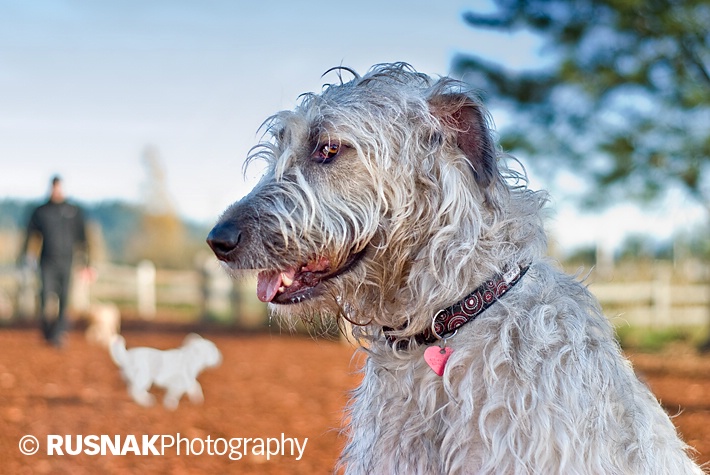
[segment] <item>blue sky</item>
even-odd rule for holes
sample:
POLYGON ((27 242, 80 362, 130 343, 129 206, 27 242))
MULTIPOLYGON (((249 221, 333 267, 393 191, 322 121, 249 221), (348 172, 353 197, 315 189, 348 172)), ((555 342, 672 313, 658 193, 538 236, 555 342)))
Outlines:
MULTIPOLYGON (((258 141, 257 129, 264 119, 280 109, 292 109, 300 93, 321 88, 323 71, 341 64, 363 72, 377 62, 404 61, 431 75, 447 75, 454 53, 469 52, 502 62, 510 68, 533 67, 542 60, 536 55, 539 45, 529 34, 501 35, 473 30, 464 24, 460 14, 467 9, 491 10, 489 0, 416 0, 336 2, 304 1, 153 0, 93 1, 0 0, 0 197, 36 197, 45 194, 51 173, 63 174, 68 193, 77 200, 90 201, 119 198, 139 203, 145 195, 146 173, 141 158, 146 146, 155 146, 165 168, 168 191, 179 213, 203 222, 212 222, 227 205, 247 192, 252 183, 242 179, 242 163, 250 147, 258 141)), ((586 240, 579 227, 558 226, 563 246, 586 240)), ((627 207, 619 216, 619 227, 633 221, 648 221, 649 215, 627 207)), ((559 220, 578 218, 576 211, 559 202, 559 220)), ((598 217, 586 216, 580 222, 596 230, 598 217)), ((505 117, 494 113, 494 120, 500 123, 505 117)), ((652 231, 666 223, 654 223, 652 231)))

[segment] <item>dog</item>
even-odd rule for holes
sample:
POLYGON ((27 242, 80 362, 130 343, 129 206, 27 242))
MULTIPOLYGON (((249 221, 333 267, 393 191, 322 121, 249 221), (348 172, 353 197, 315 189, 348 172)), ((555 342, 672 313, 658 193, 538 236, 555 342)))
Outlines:
POLYGON ((197 404, 204 401, 202 389, 196 378, 204 369, 219 366, 223 357, 214 343, 193 333, 186 336, 180 348, 162 351, 154 348, 139 347, 126 350, 125 339, 118 334, 111 343, 110 352, 112 358, 121 371, 132 399, 141 406, 150 407, 156 402, 154 396, 148 392, 152 385, 167 389, 162 403, 169 410, 177 409, 181 396, 186 393, 192 403, 197 404))
POLYGON ((101 346, 105 348, 109 348, 111 343, 116 335, 120 332, 120 327, 121 317, 119 308, 114 303, 98 302, 90 306, 87 316, 88 326, 85 332, 85 336, 88 341, 101 346))
POLYGON ((638 380, 615 340, 613 329, 588 289, 546 257, 547 241, 543 223, 547 193, 530 190, 523 171, 494 144, 487 111, 465 85, 448 77, 433 79, 403 63, 376 65, 363 76, 341 66, 339 82, 325 86, 320 94, 304 94, 296 109, 277 113, 265 123, 266 137, 250 154, 247 163, 259 157, 267 162, 267 172, 253 190, 223 213, 206 240, 230 274, 258 273, 257 294, 277 314, 289 319, 328 314, 352 323, 366 356, 361 385, 353 392, 346 416, 347 443, 336 468, 350 474, 701 474, 671 421, 647 387, 638 380), (353 74, 353 80, 343 81, 342 74, 353 74))

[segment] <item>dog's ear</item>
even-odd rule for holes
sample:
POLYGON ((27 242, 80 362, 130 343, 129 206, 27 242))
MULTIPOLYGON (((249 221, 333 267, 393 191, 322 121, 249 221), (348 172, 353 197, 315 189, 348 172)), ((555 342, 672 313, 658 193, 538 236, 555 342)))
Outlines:
POLYGON ((475 180, 482 189, 487 189, 492 182, 497 173, 496 154, 490 134, 485 114, 483 107, 469 96, 463 93, 449 93, 436 94, 429 99, 430 112, 435 116, 449 133, 455 134, 457 146, 469 160, 475 180))

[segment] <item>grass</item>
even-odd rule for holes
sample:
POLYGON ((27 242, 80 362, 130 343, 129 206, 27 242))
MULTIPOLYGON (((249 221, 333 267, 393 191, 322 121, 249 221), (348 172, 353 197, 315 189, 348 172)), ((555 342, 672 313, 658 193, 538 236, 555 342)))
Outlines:
POLYGON ((656 353, 662 351, 671 344, 676 343, 684 343, 692 347, 698 348, 707 338, 707 327, 702 327, 692 326, 657 328, 624 326, 616 327, 616 336, 622 348, 629 350, 634 350, 643 352, 656 353))

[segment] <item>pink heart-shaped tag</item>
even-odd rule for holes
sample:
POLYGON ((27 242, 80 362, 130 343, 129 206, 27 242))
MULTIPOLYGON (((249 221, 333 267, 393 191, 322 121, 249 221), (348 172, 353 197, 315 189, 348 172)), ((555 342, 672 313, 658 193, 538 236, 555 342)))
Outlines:
POLYGON ((424 358, 426 362, 435 373, 439 376, 443 375, 446 363, 453 351, 450 347, 441 348, 438 346, 429 346, 424 353, 424 358))

